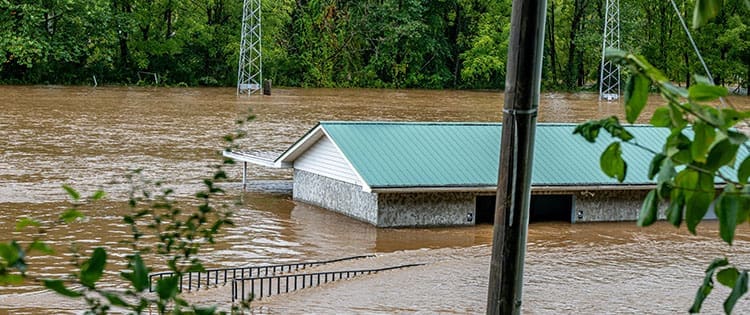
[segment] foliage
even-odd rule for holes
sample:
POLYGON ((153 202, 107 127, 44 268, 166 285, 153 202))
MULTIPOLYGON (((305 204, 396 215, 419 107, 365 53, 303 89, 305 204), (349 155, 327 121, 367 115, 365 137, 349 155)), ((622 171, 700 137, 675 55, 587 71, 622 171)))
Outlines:
MULTIPOLYGON (((298 0, 262 0, 264 77, 284 86, 346 87, 467 88, 502 88, 505 80, 505 66, 511 1, 471 0, 298 0)), ((95 75, 99 83, 138 83, 138 71, 158 73, 160 85, 235 85, 243 1, 225 0, 178 1, 174 0, 0 0, 0 79, 1 83, 36 83, 91 84, 95 75)), ((546 88, 576 90, 594 87, 599 77, 604 1, 582 0, 549 0, 548 5, 543 83, 546 88)), ((667 76, 691 86, 693 74, 702 70, 699 61, 688 49, 690 44, 669 1, 621 1, 622 47, 633 51, 660 65, 667 76)), ((719 85, 746 88, 750 81, 750 13, 742 0, 726 0, 722 6, 709 1, 680 0, 682 14, 688 15, 695 3, 717 14, 710 23, 698 18, 694 23, 704 23, 704 31, 696 36, 719 85)))
MULTIPOLYGON (((35 253, 52 254, 52 250, 42 239, 44 228, 42 222, 29 218, 20 219, 17 224, 17 230, 32 227, 37 227, 36 238, 25 247, 15 241, 0 244, 0 285, 20 284, 26 281, 40 281, 44 287, 69 298, 84 299, 88 306, 87 313, 102 314, 114 309, 140 314, 155 310, 160 314, 212 314, 217 313, 215 306, 192 305, 179 296, 179 281, 186 272, 205 270, 197 255, 202 244, 214 242, 214 238, 221 228, 232 223, 227 206, 215 201, 224 191, 216 184, 226 178, 224 166, 235 163, 230 159, 224 158, 221 163, 213 166, 214 172, 212 177, 203 180, 203 189, 194 195, 198 202, 193 210, 184 209, 171 196, 174 192, 160 183, 143 180, 137 170, 128 175, 131 186, 128 202, 131 212, 123 217, 123 222, 129 227, 131 238, 123 241, 131 247, 131 253, 125 257, 127 268, 119 273, 128 286, 126 291, 103 288, 100 284, 110 258, 105 247, 97 247, 92 250, 89 257, 84 257, 72 246, 75 270, 69 277, 56 279, 36 277, 27 273, 26 256, 35 253), (152 284, 149 278, 150 267, 144 262, 145 255, 156 255, 174 275, 156 280, 154 290, 157 294, 149 294, 152 284)), ((106 197, 101 189, 85 199, 73 188, 64 184, 64 189, 71 200, 71 206, 60 215, 58 224, 74 225, 86 217, 81 207, 106 197)), ((234 141, 245 136, 245 132, 238 128, 235 132, 224 137, 228 149, 235 149, 234 141)), ((233 312, 240 311, 248 306, 249 300, 233 307, 233 312)), ((239 127, 253 119, 253 115, 237 121, 239 127)))
MULTIPOLYGON (((631 74, 625 89, 625 116, 628 123, 634 123, 641 113, 646 103, 649 91, 652 87, 666 100, 666 104, 656 109, 650 120, 650 124, 656 127, 668 128, 670 132, 661 151, 655 152, 638 144, 636 139, 620 124, 618 118, 614 117, 587 122, 578 126, 574 131, 593 143, 602 128, 616 139, 601 155, 601 168, 604 173, 622 182, 627 174, 627 165, 622 156, 621 144, 625 143, 654 154, 648 173, 650 179, 656 179, 656 188, 650 191, 643 203, 638 222, 639 227, 650 225, 657 219, 660 201, 667 201, 666 217, 675 227, 680 227, 684 221, 689 231, 695 235, 696 228, 712 205, 718 218, 720 238, 731 246, 738 226, 750 220, 750 187, 747 182, 750 175, 750 157, 739 160, 739 152, 750 150, 747 135, 737 130, 737 126, 750 118, 750 111, 739 111, 722 98, 728 94, 727 88, 714 85, 707 77, 695 76, 695 84, 688 88, 679 87, 667 79, 663 73, 649 63, 644 57, 618 50, 607 51, 608 57, 627 69, 631 74), (720 101, 723 106, 716 108, 706 103, 720 101), (717 192, 715 185, 718 180, 725 187, 717 192)), ((690 312, 699 312, 703 302, 714 288, 714 279, 731 290, 724 303, 724 311, 730 314, 735 304, 748 290, 748 270, 742 270, 733 265, 725 258, 715 260, 707 269, 704 282, 699 288, 690 312)), ((718 13, 721 1, 697 1, 694 20, 696 25, 703 24, 718 13)))

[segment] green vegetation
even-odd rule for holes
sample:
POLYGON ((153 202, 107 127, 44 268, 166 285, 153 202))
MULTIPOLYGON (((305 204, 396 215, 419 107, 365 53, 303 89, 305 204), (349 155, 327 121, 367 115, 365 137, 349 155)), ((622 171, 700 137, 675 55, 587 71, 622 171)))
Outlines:
MULTIPOLYGON (((124 257, 126 268, 119 273, 120 279, 127 285, 125 290, 100 285, 110 259, 106 246, 100 246, 81 252, 75 243, 71 244, 72 262, 75 271, 63 278, 44 278, 28 272, 27 257, 34 254, 53 255, 53 251, 44 240, 46 224, 74 225, 85 224, 85 211, 81 208, 105 197, 105 193, 100 190, 85 198, 75 189, 66 185, 62 186, 71 200, 71 206, 60 215, 58 222, 44 222, 31 218, 21 218, 15 228, 34 237, 32 241, 18 242, 14 240, 0 242, 0 285, 16 285, 28 282, 38 282, 46 288, 71 299, 83 299, 88 307, 85 314, 105 314, 111 311, 126 312, 130 314, 156 313, 161 314, 218 314, 217 306, 193 305, 180 297, 180 282, 183 276, 189 272, 206 270, 197 255, 202 244, 214 243, 214 238, 223 226, 232 225, 230 208, 216 200, 225 192, 216 184, 226 179, 224 166, 235 163, 231 159, 223 158, 222 162, 212 166, 214 172, 212 176, 203 180, 204 188, 195 194, 194 207, 185 208, 172 198, 173 191, 160 183, 143 180, 138 169, 127 176, 131 186, 127 204, 131 211, 122 218, 124 224, 130 228, 130 238, 121 241, 130 247, 131 252, 124 257), (172 271, 173 275, 156 280, 153 293, 148 293, 151 286, 149 272, 153 270, 144 261, 145 256, 160 262, 159 269, 172 271), (36 231, 29 232, 34 227, 36 231)), ((242 138, 246 133, 239 128, 255 117, 251 115, 237 121, 238 130, 224 137, 228 149, 236 149, 235 140, 242 138)), ((231 313, 241 313, 248 308, 250 300, 232 305, 231 313)))
MULTIPOLYGON (((704 76, 694 76, 695 84, 688 88, 679 87, 670 81, 665 74, 648 62, 644 57, 618 50, 607 51, 609 58, 623 66, 631 75, 625 90, 625 114, 628 123, 634 123, 645 106, 650 88, 654 88, 668 103, 656 109, 650 120, 650 124, 656 127, 668 128, 671 132, 660 152, 655 152, 638 144, 637 139, 620 124, 617 117, 589 121, 578 126, 575 131, 589 141, 594 142, 602 129, 616 139, 601 155, 601 170, 609 176, 623 181, 627 174, 627 164, 622 155, 623 145, 628 144, 627 149, 646 150, 654 154, 648 173, 649 179, 656 179, 657 187, 650 191, 643 203, 638 222, 639 227, 653 224, 657 219, 660 202, 667 202, 666 219, 677 228, 684 222, 691 233, 696 234, 696 229, 712 205, 718 219, 720 238, 731 246, 738 226, 750 221, 750 156, 741 161, 737 158, 740 149, 750 150, 749 136, 735 129, 750 118, 750 111, 740 111, 722 97, 728 94, 727 89, 716 85, 704 76), (721 191, 715 190, 715 183, 717 179, 725 184, 721 191), (710 102, 721 103, 721 107, 710 106, 710 102)), ((696 294, 694 302, 689 311, 695 313, 700 312, 703 302, 713 289, 716 281, 731 290, 723 305, 726 314, 730 314, 736 303, 748 290, 748 270, 731 264, 727 258, 716 258, 706 270, 706 275, 696 294)), ((700 26, 720 12, 722 0, 698 0, 694 15, 694 25, 700 26)))
MULTIPOLYGON (((263 0, 264 76, 278 85, 320 87, 497 88, 503 87, 509 26, 510 0, 374 0, 358 1, 336 0, 263 0)), ((186 1, 164 0, 0 0, 0 83, 34 83, 91 84, 93 75, 102 83, 137 83, 139 71, 158 73, 161 85, 235 85, 242 0, 206 0, 186 1)), ((600 62, 604 1, 578 0, 550 0, 548 4, 547 33, 543 83, 546 89, 578 90, 590 87, 597 82, 600 62)), ((670 80, 690 84, 694 74, 703 72, 668 1, 621 1, 623 48, 641 55, 659 65, 670 80)), ((746 0, 728 0, 696 38, 719 85, 747 87, 750 80, 750 10, 742 4, 746 0)), ((684 14, 689 16, 695 3, 689 0, 680 3, 684 14)))

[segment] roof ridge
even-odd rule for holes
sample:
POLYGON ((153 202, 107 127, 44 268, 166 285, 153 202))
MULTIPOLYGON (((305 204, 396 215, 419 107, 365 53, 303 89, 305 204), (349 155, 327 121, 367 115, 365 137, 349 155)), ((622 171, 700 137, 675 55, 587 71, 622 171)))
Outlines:
MULTIPOLYGON (((465 125, 470 126, 474 125, 479 126, 492 126, 503 125, 499 122, 453 121, 341 121, 333 120, 331 121, 320 121, 319 125, 460 125, 465 125)), ((537 125, 542 126, 563 126, 567 127, 572 126, 577 126, 583 122, 538 122, 537 125)), ((624 127, 653 127, 653 126, 646 124, 623 124, 624 127)))
POLYGON ((339 125, 501 125, 501 122, 454 122, 432 121, 320 121, 319 123, 322 125, 330 125, 334 124, 339 125))

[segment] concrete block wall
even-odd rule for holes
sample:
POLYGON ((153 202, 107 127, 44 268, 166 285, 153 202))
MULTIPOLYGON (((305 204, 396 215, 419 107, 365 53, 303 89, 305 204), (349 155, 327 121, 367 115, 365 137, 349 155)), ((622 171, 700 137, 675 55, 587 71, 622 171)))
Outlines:
MULTIPOLYGON (((581 191, 575 193, 574 202, 574 212, 572 215, 572 222, 593 222, 616 221, 636 221, 638 217, 643 201, 648 193, 648 190, 622 190, 618 191, 581 191)), ((665 218, 665 205, 661 205, 658 217, 661 219, 665 218)))
POLYGON ((364 192, 360 186, 340 181, 312 173, 295 169, 294 173, 293 194, 293 199, 301 201, 334 211, 374 225, 378 225, 378 198, 376 194, 364 192))
POLYGON ((379 209, 377 226, 382 227, 432 226, 448 226, 475 225, 475 199, 476 193, 468 192, 446 192, 444 193, 408 193, 388 194, 384 193, 378 194, 378 205, 379 209))
MULTIPOLYGON (((411 193, 383 193, 379 194, 363 192, 360 186, 340 181, 323 176, 295 169, 294 174, 293 195, 294 199, 325 208, 380 227, 452 226, 475 225, 476 197, 482 194, 475 192, 411 193)), ((609 191, 545 192, 541 194, 574 194, 571 222, 635 221, 638 217, 642 203, 648 191, 634 190, 623 190, 619 191, 609 191)), ((659 218, 664 220, 664 204, 660 208, 659 218)))

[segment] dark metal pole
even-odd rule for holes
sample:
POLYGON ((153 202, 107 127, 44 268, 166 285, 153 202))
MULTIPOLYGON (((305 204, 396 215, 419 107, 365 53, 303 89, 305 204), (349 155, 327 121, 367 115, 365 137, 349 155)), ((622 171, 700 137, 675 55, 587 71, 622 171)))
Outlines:
POLYGON ((535 129, 541 79, 542 55, 546 9, 546 0, 513 0, 507 69, 501 148, 493 239, 493 243, 487 305, 487 314, 520 314, 522 298, 523 271, 528 222, 530 195, 530 187, 535 129))

